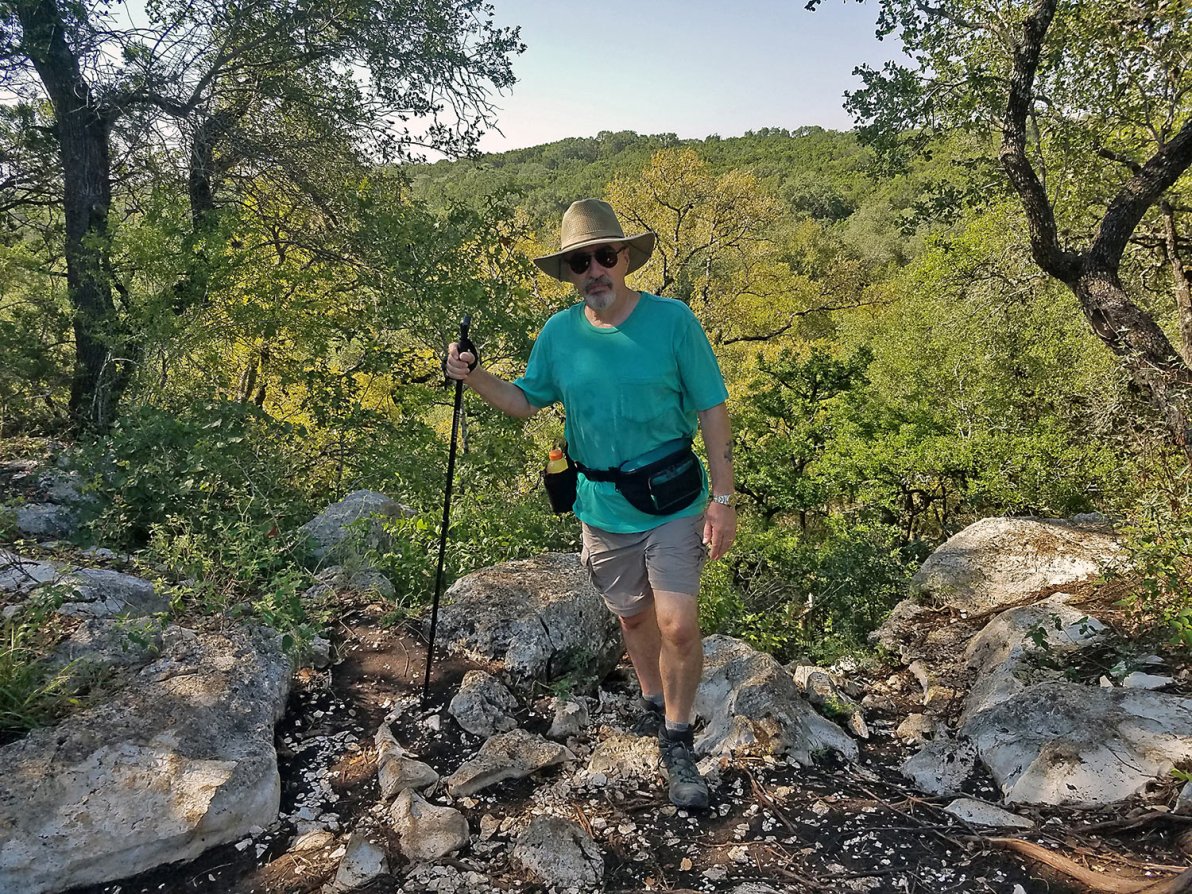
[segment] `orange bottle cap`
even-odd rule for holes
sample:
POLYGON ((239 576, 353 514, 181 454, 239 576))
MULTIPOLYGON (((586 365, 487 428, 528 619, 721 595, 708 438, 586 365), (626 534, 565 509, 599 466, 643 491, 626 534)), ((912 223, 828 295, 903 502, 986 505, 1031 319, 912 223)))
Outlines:
POLYGON ((564 455, 563 450, 559 448, 554 448, 549 451, 548 458, 551 460, 555 460, 562 459, 564 455))

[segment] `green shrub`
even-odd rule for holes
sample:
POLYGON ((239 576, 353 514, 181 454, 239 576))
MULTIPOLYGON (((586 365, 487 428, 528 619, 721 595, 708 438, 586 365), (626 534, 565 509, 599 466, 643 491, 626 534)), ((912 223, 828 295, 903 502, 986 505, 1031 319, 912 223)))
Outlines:
POLYGON ((194 404, 174 412, 145 406, 132 409, 116 422, 107 438, 81 451, 80 460, 96 502, 88 521, 96 541, 135 549, 146 544, 153 526, 167 522, 196 532, 215 531, 235 518, 285 530, 309 511, 310 495, 302 483, 306 461, 301 455, 301 430, 272 419, 254 406, 235 402, 217 401, 194 404))
POLYGON ((176 610, 254 618, 281 632, 286 650, 302 648, 318 632, 319 620, 299 596, 312 583, 312 576, 305 568, 305 539, 298 534, 282 535, 277 529, 244 519, 204 519, 205 528, 196 530, 189 519, 173 518, 153 526, 147 553, 149 559, 164 565, 170 576, 182 582, 166 587, 176 610))
POLYGON ((50 663, 46 654, 63 633, 61 619, 53 612, 62 599, 52 588, 46 588, 26 602, 18 613, 0 623, 0 743, 19 733, 51 723, 82 705, 94 680, 88 680, 75 673, 72 664, 50 663))
POLYGON ((1188 482, 1188 469, 1182 468, 1176 479, 1161 489, 1155 489, 1143 495, 1132 511, 1129 525, 1125 529, 1125 544, 1130 557, 1130 565, 1140 578, 1141 590, 1133 601, 1146 623, 1167 626, 1173 641, 1192 647, 1192 483, 1188 482))
POLYGON ((885 527, 839 523, 832 525, 821 539, 810 540, 791 530, 779 528, 757 531, 743 529, 727 561, 711 563, 705 572, 701 594, 701 623, 706 633, 717 632, 737 636, 784 662, 797 657, 827 663, 844 654, 865 649, 868 634, 876 628, 903 594, 915 562, 895 546, 895 533, 885 527))

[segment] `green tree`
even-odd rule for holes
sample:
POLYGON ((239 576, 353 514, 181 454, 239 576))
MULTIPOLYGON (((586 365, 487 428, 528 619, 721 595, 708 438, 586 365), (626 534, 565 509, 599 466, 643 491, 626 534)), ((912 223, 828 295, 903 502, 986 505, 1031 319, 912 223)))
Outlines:
POLYGON ((1174 231, 1175 218, 1162 203, 1187 189, 1186 173, 1192 162, 1192 70, 1186 63, 1192 47, 1192 6, 1160 0, 994 0, 952 0, 926 5, 915 0, 880 0, 879 33, 897 33, 914 63, 859 69, 866 85, 848 98, 865 138, 888 153, 942 131, 957 129, 1000 133, 997 156, 1026 216, 1032 258, 1039 268, 1074 292, 1086 319, 1158 411, 1172 440, 1192 463, 1192 304, 1180 256, 1187 242, 1176 234, 1164 241, 1176 279, 1175 329, 1181 332, 1180 350, 1173 346, 1160 322, 1124 277, 1132 238, 1161 228, 1160 214, 1174 231))
POLYGON ((52 109, 65 229, 64 252, 76 354, 69 408, 78 425, 102 429, 112 421, 116 404, 141 356, 143 343, 122 312, 127 299, 112 275, 114 157, 133 158, 155 171, 141 151, 148 147, 185 173, 199 272, 185 270, 178 293, 186 305, 206 294, 202 247, 223 187, 235 177, 251 180, 265 171, 279 171, 298 188, 315 180, 314 147, 349 142, 371 158, 394 157, 419 144, 449 150, 470 149, 492 116, 487 89, 512 83, 509 56, 520 49, 516 31, 495 27, 482 0, 322 3, 157 0, 146 5, 144 22, 132 27, 124 3, 11 0, 0 4, 0 66, 6 88, 28 102, 48 101, 52 109))

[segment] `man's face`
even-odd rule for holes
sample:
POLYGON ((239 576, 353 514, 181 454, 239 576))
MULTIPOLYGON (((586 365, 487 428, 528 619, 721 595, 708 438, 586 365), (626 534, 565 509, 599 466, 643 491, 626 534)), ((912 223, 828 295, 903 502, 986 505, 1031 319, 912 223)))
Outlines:
POLYGON ((577 250, 564 259, 564 269, 569 279, 591 309, 600 312, 611 306, 619 293, 624 291, 628 261, 625 246, 619 243, 606 243, 577 250))

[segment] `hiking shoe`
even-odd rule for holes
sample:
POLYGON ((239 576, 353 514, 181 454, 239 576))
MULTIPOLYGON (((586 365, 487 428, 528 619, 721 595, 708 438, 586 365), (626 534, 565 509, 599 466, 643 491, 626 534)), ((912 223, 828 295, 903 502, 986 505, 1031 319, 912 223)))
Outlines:
POLYGON ((662 762, 667 769, 670 801, 677 807, 691 809, 703 809, 709 805, 709 790, 696 767, 693 749, 693 736, 691 732, 681 733, 670 733, 663 726, 658 735, 662 762))
POLYGON ((665 720, 664 712, 662 708, 643 698, 638 698, 636 709, 639 713, 629 729, 636 735, 642 737, 651 737, 659 735, 660 730, 664 724, 665 720))

